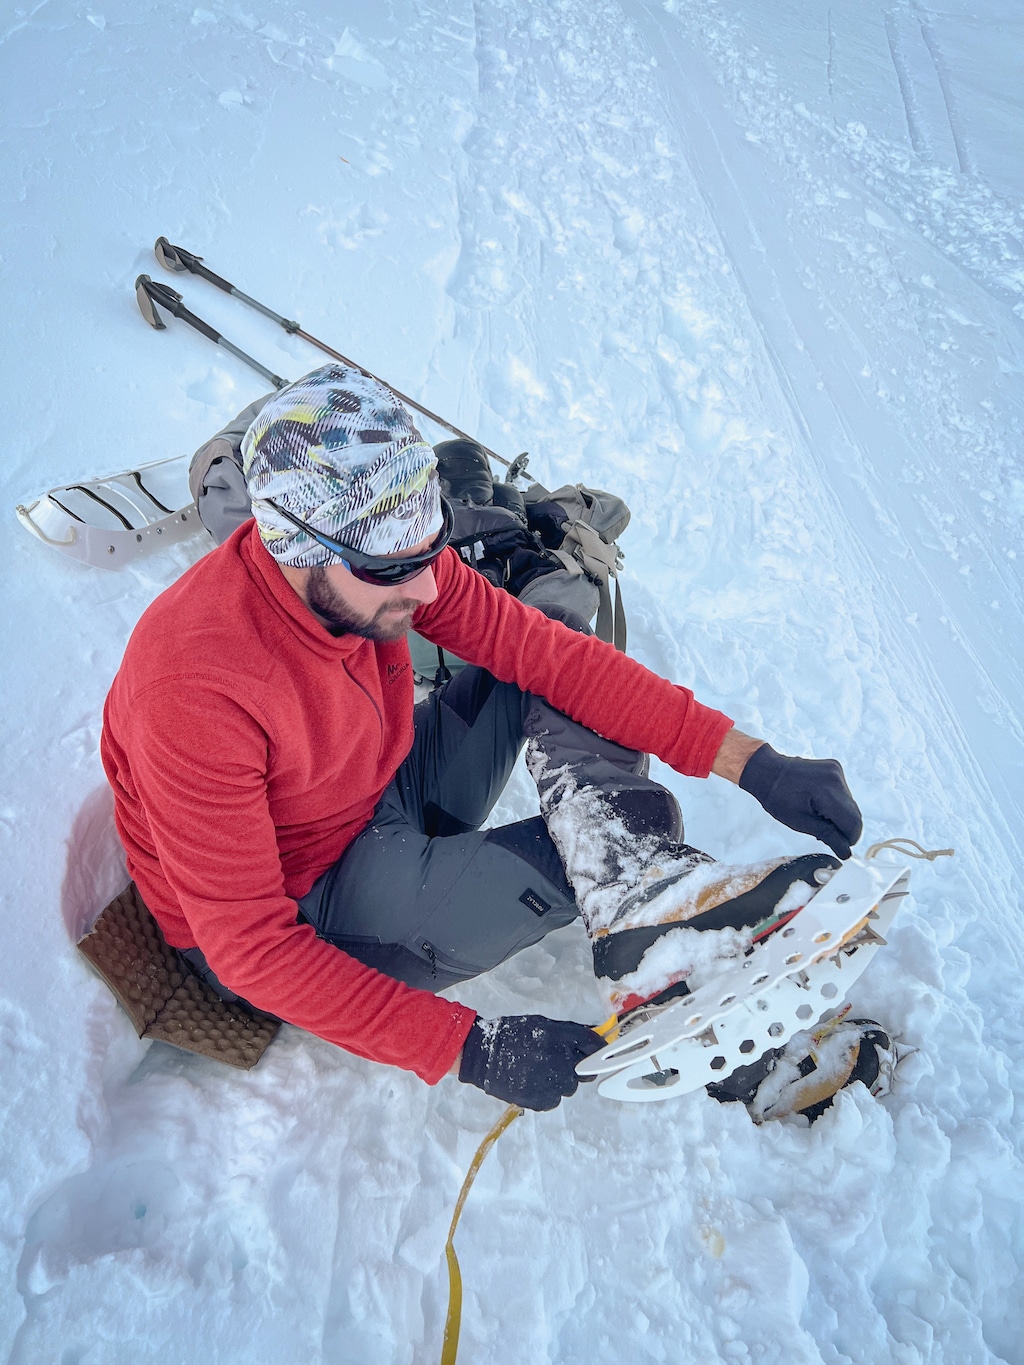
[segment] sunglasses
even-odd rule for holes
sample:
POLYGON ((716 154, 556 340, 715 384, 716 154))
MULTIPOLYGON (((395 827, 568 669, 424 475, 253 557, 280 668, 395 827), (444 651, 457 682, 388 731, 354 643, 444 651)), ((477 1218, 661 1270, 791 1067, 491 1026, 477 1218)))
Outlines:
POLYGON ((454 514, 450 503, 441 495, 443 522, 441 530, 433 543, 427 550, 415 555, 399 558, 366 555, 350 548, 317 530, 270 499, 266 499, 266 503, 297 528, 303 531, 324 547, 341 558, 343 564, 357 580, 376 586, 392 587, 407 581, 436 561, 451 540, 454 528, 454 514))

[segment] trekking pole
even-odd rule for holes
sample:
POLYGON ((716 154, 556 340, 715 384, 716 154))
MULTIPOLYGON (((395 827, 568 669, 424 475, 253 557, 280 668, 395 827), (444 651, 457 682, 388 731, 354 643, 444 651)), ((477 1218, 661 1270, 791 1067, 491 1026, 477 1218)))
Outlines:
POLYGON ((277 389, 284 389, 290 382, 277 375, 223 337, 215 329, 184 306, 181 294, 165 285, 154 281, 147 275, 142 274, 137 277, 135 285, 138 306, 145 320, 156 330, 166 330, 166 325, 157 310, 157 304, 245 363, 266 379, 277 389))
POLYGON ((179 246, 171 244, 162 236, 156 240, 154 251, 159 262, 164 268, 176 273, 190 272, 206 280, 225 292, 255 309, 293 335, 300 337, 325 353, 358 371, 366 377, 383 384, 400 400, 441 427, 462 439, 472 440, 482 448, 488 457, 514 471, 515 475, 522 475, 534 481, 525 471, 526 461, 525 452, 510 462, 460 429, 357 363, 304 330, 298 322, 284 317, 240 290, 231 283, 208 268, 200 257, 179 246))

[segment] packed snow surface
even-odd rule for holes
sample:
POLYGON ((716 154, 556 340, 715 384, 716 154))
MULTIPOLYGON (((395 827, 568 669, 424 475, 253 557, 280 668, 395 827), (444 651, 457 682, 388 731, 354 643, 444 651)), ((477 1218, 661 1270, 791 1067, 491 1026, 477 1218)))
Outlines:
MULTIPOLYGON (((197 8, 159 0, 22 0, 0 17, 0 83, 4 104, 2 287, 7 333, 2 487, 3 695, 2 1290, 0 1355, 19 1365, 278 1365, 436 1360, 447 1299, 442 1247, 462 1175, 500 1105, 449 1078, 433 1089, 288 1028, 249 1075, 139 1040, 71 942, 120 879, 97 751, 102 700, 143 608, 208 546, 198 538, 114 573, 80 566, 23 533, 12 506, 58 483, 192 450, 265 387, 259 378, 180 324, 147 330, 131 291, 160 234, 506 454, 527 450, 547 486, 576 479, 623 494, 633 508, 624 581, 634 655, 790 753, 840 757, 867 819, 865 841, 906 834, 957 856, 918 867, 892 936, 855 989, 855 1007, 915 1047, 887 1100, 852 1087, 817 1124, 765 1123, 699 1095, 658 1106, 614 1104, 587 1087, 557 1110, 514 1123, 480 1173, 457 1235, 466 1290, 461 1357, 464 1362, 895 1365, 1024 1362, 1024 1244, 1021 854, 1024 766, 1022 632, 1024 217, 1024 15, 1012 0, 387 0, 206 0, 197 8)), ((582 929, 573 926, 458 993, 485 1013, 536 1011, 595 1021, 601 1006, 582 929)), ((690 842, 735 865, 819 846, 777 825, 737 788, 656 769, 680 796, 690 842)), ((167 281, 228 337, 292 379, 320 363, 317 351, 188 275, 167 281)), ((531 783, 520 770, 496 819, 531 813, 531 783)))

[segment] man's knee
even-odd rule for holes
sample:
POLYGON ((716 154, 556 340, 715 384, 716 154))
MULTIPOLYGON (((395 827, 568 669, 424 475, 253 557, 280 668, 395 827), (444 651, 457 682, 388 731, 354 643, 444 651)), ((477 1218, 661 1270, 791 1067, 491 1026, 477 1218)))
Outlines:
POLYGON ((574 894, 566 878, 563 865, 542 816, 536 817, 485 831, 485 842, 510 852, 523 863, 537 872, 556 893, 560 901, 565 903, 567 915, 566 923, 576 916, 574 894))

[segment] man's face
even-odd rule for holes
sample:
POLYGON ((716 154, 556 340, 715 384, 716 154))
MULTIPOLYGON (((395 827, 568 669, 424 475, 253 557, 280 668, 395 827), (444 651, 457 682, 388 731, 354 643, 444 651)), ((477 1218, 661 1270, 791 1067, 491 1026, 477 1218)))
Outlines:
MULTIPOLYGON (((378 642, 393 642, 401 639, 411 629, 413 613, 420 607, 436 600, 438 594, 432 568, 428 567, 395 587, 380 587, 357 580, 342 563, 305 569, 282 568, 286 577, 309 608, 334 636, 350 634, 378 642)), ((428 537, 417 545, 386 558, 397 560, 427 552, 436 537, 428 537)))

